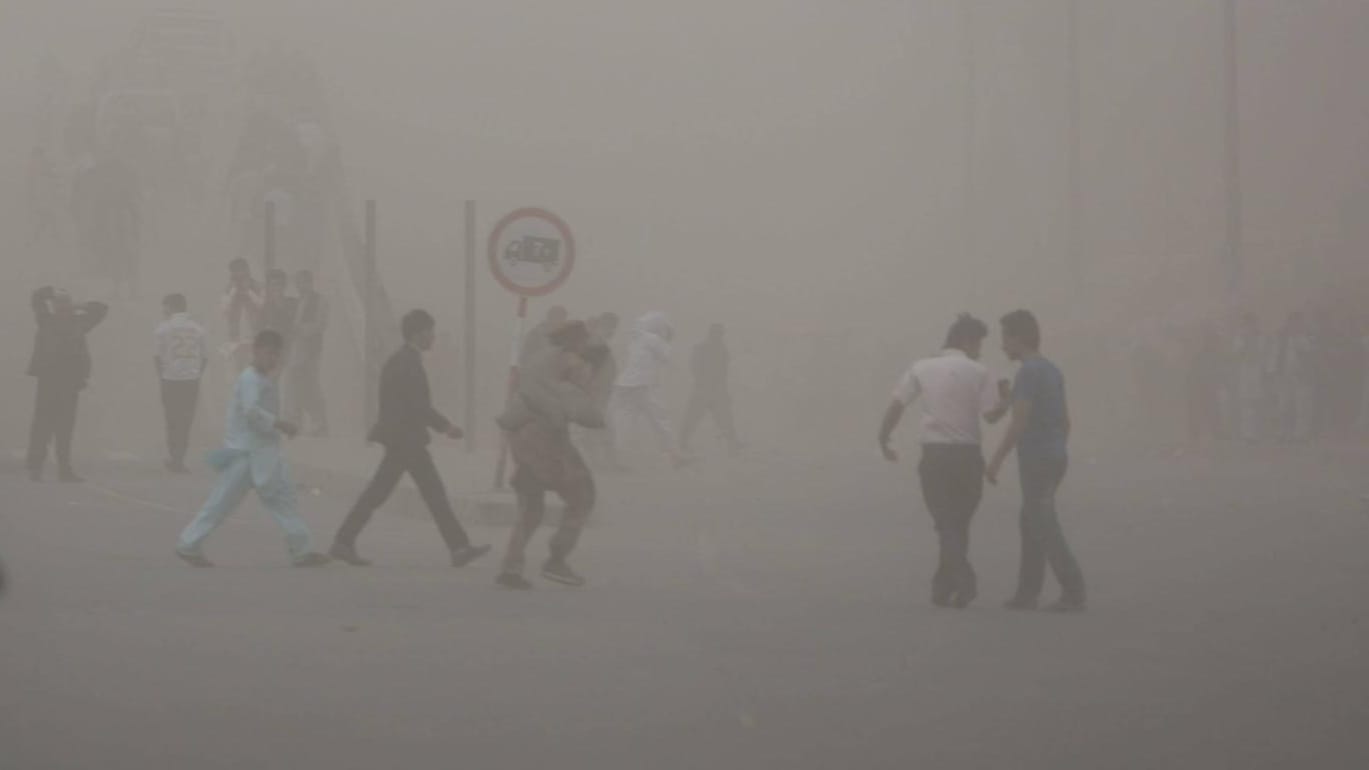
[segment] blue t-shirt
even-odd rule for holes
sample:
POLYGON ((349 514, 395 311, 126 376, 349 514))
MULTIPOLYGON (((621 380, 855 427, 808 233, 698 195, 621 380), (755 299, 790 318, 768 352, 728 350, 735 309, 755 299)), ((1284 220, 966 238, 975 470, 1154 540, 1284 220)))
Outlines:
POLYGON ((1058 458, 1066 456, 1068 432, 1066 426, 1067 414, 1064 378, 1062 372, 1050 361, 1040 356, 1035 356, 1022 362, 1013 384, 1013 399, 1030 401, 1031 409, 1027 426, 1016 447, 1020 458, 1046 457, 1058 458))

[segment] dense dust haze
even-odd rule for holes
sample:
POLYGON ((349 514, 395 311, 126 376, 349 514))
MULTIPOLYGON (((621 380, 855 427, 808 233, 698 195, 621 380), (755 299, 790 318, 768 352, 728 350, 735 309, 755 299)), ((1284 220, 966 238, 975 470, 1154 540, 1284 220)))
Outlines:
POLYGON ((1223 767, 1351 767, 1369 759, 1352 726, 1365 718, 1364 607, 1369 407, 1369 2, 1338 0, 706 0, 684 3, 528 0, 0 0, 1 352, 8 378, 0 394, 0 768, 339 767, 478 762, 497 767, 1223 767), (1071 618, 1022 614, 1034 542, 1071 618), (282 573, 272 523, 250 499, 204 554, 199 545, 250 488, 285 530, 289 563, 324 570, 282 573), (1023 450, 1057 411, 1061 467, 1042 472, 1023 450), (265 329, 281 332, 279 370, 258 378, 265 329), (970 400, 968 429, 942 412, 943 386, 970 400), (533 540, 547 491, 556 535, 533 540), (552 213, 534 224, 504 218, 527 207, 552 213), (508 281, 547 288, 520 301, 508 281))

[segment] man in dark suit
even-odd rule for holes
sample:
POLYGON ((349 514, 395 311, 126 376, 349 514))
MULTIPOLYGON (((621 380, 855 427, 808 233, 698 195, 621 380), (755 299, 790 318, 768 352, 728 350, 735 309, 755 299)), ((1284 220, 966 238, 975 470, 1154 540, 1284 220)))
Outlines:
POLYGON ((418 309, 407 313, 400 324, 405 345, 389 358, 382 371, 379 388, 379 418, 367 438, 384 446, 385 454, 374 476, 355 504, 337 533, 328 555, 354 566, 369 565, 356 551, 356 540, 376 509, 384 503, 406 472, 413 478, 450 551, 453 566, 463 567, 489 551, 491 546, 473 546, 454 514, 444 486, 427 447, 430 441, 429 430, 440 432, 455 440, 464 434, 432 406, 427 377, 421 355, 433 346, 435 338, 435 321, 427 311, 418 309))
POLYGON ((71 467, 71 448, 80 391, 84 389, 91 372, 91 358, 85 336, 106 317, 109 307, 99 301, 75 305, 67 293, 49 286, 38 289, 31 297, 37 326, 34 348, 27 373, 37 379, 36 400, 27 455, 27 466, 31 480, 40 481, 50 444, 55 444, 60 480, 64 482, 81 482, 71 467))

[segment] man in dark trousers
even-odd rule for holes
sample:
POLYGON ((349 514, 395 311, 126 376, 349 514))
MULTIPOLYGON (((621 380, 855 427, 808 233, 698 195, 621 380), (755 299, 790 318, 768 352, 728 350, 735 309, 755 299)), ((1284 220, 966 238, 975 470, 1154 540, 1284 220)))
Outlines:
POLYGON ((1085 610, 1085 586, 1082 572, 1063 534, 1056 506, 1056 494, 1065 476, 1068 463, 1067 445, 1071 428, 1063 375, 1057 366, 1040 354, 1041 334, 1036 317, 1027 310, 1017 310, 1001 318, 1003 350, 1010 359, 1021 363, 1011 391, 1011 423, 985 472, 988 482, 996 484, 998 473, 1010 452, 1017 451, 1022 499, 1020 518, 1022 545, 1017 593, 1004 604, 1010 610, 1036 610, 1048 565, 1062 588, 1061 598, 1046 608, 1054 612, 1077 612, 1085 610))
POLYGON ((187 299, 181 294, 169 294, 163 300, 164 321, 154 331, 155 360, 166 424, 168 453, 165 467, 173 473, 190 473, 184 462, 199 395, 200 382, 207 364, 208 354, 205 330, 188 315, 187 299))
POLYGON ((729 376, 730 356, 725 339, 725 326, 713 323, 705 340, 695 346, 690 361, 693 384, 685 412, 680 436, 681 450, 688 455, 693 434, 704 415, 709 415, 734 454, 741 446, 736 433, 728 381, 729 376))
POLYGON ((430 442, 429 429, 457 440, 464 434, 432 406, 428 381, 421 355, 431 349, 435 340, 435 321, 427 311, 416 309, 405 315, 400 325, 405 345, 390 357, 383 368, 379 386, 379 417, 367 438, 384 446, 385 454, 374 476, 355 504, 337 533, 328 555, 356 567, 370 564, 356 551, 356 540, 376 509, 384 503, 406 472, 413 478, 450 552, 453 566, 463 567, 488 552, 491 546, 473 546, 454 514, 444 486, 427 446, 430 442))
POLYGON ((60 480, 64 482, 80 482, 71 465, 71 448, 80 391, 84 389, 91 372, 91 359, 85 336, 106 317, 108 306, 97 301, 76 305, 67 293, 48 286, 38 289, 32 296, 32 305, 37 324, 35 343, 27 374, 37 379, 36 400, 27 455, 27 466, 31 480, 40 482, 50 443, 55 444, 60 480))
POLYGON ((981 418, 996 422, 1008 410, 1001 395, 1007 384, 996 390, 988 369, 979 362, 983 341, 989 332, 985 323, 967 314, 959 316, 950 329, 941 354, 915 362, 903 375, 881 425, 879 440, 885 459, 896 463, 899 454, 890 446, 891 436, 906 409, 916 401, 921 403, 922 427, 922 454, 919 471, 924 499, 936 526, 940 544, 940 557, 932 588, 932 601, 936 606, 964 608, 977 596, 976 576, 968 558, 971 520, 982 498, 984 475, 981 418))

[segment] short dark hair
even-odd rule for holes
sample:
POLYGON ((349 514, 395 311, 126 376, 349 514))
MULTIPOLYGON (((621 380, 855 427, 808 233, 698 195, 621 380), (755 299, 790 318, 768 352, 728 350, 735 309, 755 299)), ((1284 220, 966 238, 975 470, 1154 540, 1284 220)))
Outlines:
POLYGON ((284 349, 284 339, 280 332, 270 329, 266 329, 257 333, 254 339, 254 348, 272 348, 279 350, 284 349))
POLYGON ((424 309, 413 309, 404 315, 401 321, 401 331, 404 341, 409 342, 420 333, 435 328, 435 318, 424 309))
POLYGON ((163 300, 163 307, 173 312, 178 313, 186 312, 188 306, 186 298, 183 294, 177 293, 173 293, 165 296, 163 300))
POLYGON ((968 313, 961 313, 953 323, 948 331, 944 347, 962 349, 970 345, 980 343, 988 334, 988 329, 985 323, 968 313))
POLYGON ((1041 343, 1041 334, 1039 324, 1036 318, 1029 310, 1020 309, 1009 313, 1000 320, 1003 335, 1012 337, 1033 349, 1039 348, 1041 343))

